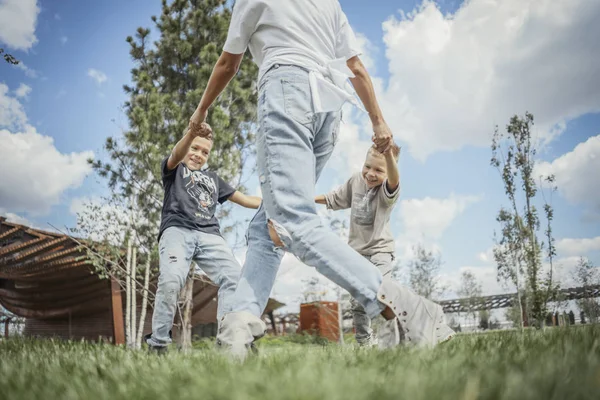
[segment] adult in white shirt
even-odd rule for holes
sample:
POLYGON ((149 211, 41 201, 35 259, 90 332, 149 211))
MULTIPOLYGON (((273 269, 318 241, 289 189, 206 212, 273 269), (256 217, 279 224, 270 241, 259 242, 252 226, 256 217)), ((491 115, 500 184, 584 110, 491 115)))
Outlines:
POLYGON ((420 345, 434 345, 451 337, 454 332, 447 326, 440 306, 415 294, 391 279, 383 277, 377 268, 352 249, 327 227, 322 224, 314 203, 315 183, 334 148, 338 136, 342 104, 354 100, 354 93, 348 83, 348 78, 372 120, 374 144, 384 153, 392 143, 392 135, 379 108, 369 75, 359 58, 359 52, 354 34, 337 0, 238 0, 235 4, 226 42, 197 109, 190 121, 190 129, 198 129, 204 123, 209 107, 237 72, 245 51, 249 49, 255 63, 259 66, 258 101, 257 162, 263 202, 248 229, 248 251, 236 292, 228 301, 229 312, 219 322, 218 343, 228 347, 237 356, 244 357, 255 338, 265 335, 266 326, 260 318, 268 300, 284 251, 288 251, 348 291, 360 303, 371 318, 381 315, 391 322, 386 325, 393 344, 399 343, 398 320, 408 342, 420 345))

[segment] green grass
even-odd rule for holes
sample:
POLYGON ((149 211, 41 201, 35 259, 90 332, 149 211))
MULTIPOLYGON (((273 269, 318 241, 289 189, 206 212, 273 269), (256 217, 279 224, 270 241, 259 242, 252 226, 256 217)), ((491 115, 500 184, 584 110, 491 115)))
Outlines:
POLYGON ((433 350, 417 350, 399 349, 392 351, 362 350, 334 345, 324 346, 303 338, 292 338, 289 342, 273 337, 262 342, 260 356, 249 358, 243 365, 229 361, 205 342, 197 345, 192 353, 187 355, 173 351, 162 357, 105 345, 48 341, 12 340, 0 342, 0 399, 198 399, 321 399, 336 400, 359 399, 466 399, 600 399, 600 326, 564 329, 553 328, 545 331, 503 332, 475 335, 462 335, 433 350))

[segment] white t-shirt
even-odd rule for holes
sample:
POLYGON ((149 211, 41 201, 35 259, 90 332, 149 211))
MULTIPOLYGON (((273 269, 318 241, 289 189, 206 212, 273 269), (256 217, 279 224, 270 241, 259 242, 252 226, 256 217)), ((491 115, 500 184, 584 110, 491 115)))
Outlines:
POLYGON ((311 78, 311 85, 315 92, 316 111, 327 112, 342 106, 340 102, 350 101, 354 91, 348 92, 347 78, 353 76, 344 62, 360 53, 354 33, 340 5, 338 0, 237 0, 234 7, 224 51, 234 54, 242 54, 249 48, 255 63, 259 66, 259 81, 267 70, 274 64, 289 64, 303 67, 315 72, 311 78))

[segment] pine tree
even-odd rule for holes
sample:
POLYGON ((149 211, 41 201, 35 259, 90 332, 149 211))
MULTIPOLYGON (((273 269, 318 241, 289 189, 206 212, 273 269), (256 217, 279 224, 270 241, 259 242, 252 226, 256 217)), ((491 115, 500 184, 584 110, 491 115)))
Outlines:
MULTIPOLYGON (((161 16, 152 16, 155 30, 139 27, 134 37, 127 37, 130 47, 130 54, 135 65, 131 72, 133 84, 123 86, 130 99, 123 106, 130 126, 121 139, 110 137, 106 140, 105 148, 110 156, 110 161, 90 161, 97 172, 107 179, 114 196, 124 199, 134 199, 137 208, 144 210, 144 221, 136 221, 137 236, 146 240, 146 246, 151 247, 156 239, 162 205, 162 188, 160 164, 185 132, 190 118, 199 102, 226 37, 231 14, 225 0, 176 0, 169 2, 163 0, 161 16)), ((256 83, 257 69, 248 56, 244 58, 238 74, 210 110, 207 120, 215 133, 213 146, 208 166, 234 186, 240 186, 244 162, 251 153, 256 107, 256 83)), ((228 209, 222 207, 220 217, 227 217, 228 209)))

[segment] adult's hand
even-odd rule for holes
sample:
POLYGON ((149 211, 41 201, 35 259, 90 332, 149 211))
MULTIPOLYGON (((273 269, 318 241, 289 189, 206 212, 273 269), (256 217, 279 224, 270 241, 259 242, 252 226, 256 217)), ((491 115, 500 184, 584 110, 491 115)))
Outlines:
POLYGON ((376 147, 379 152, 384 153, 390 149, 392 145, 393 141, 393 136, 391 131, 386 122, 383 121, 373 125, 373 133, 372 140, 376 147))

